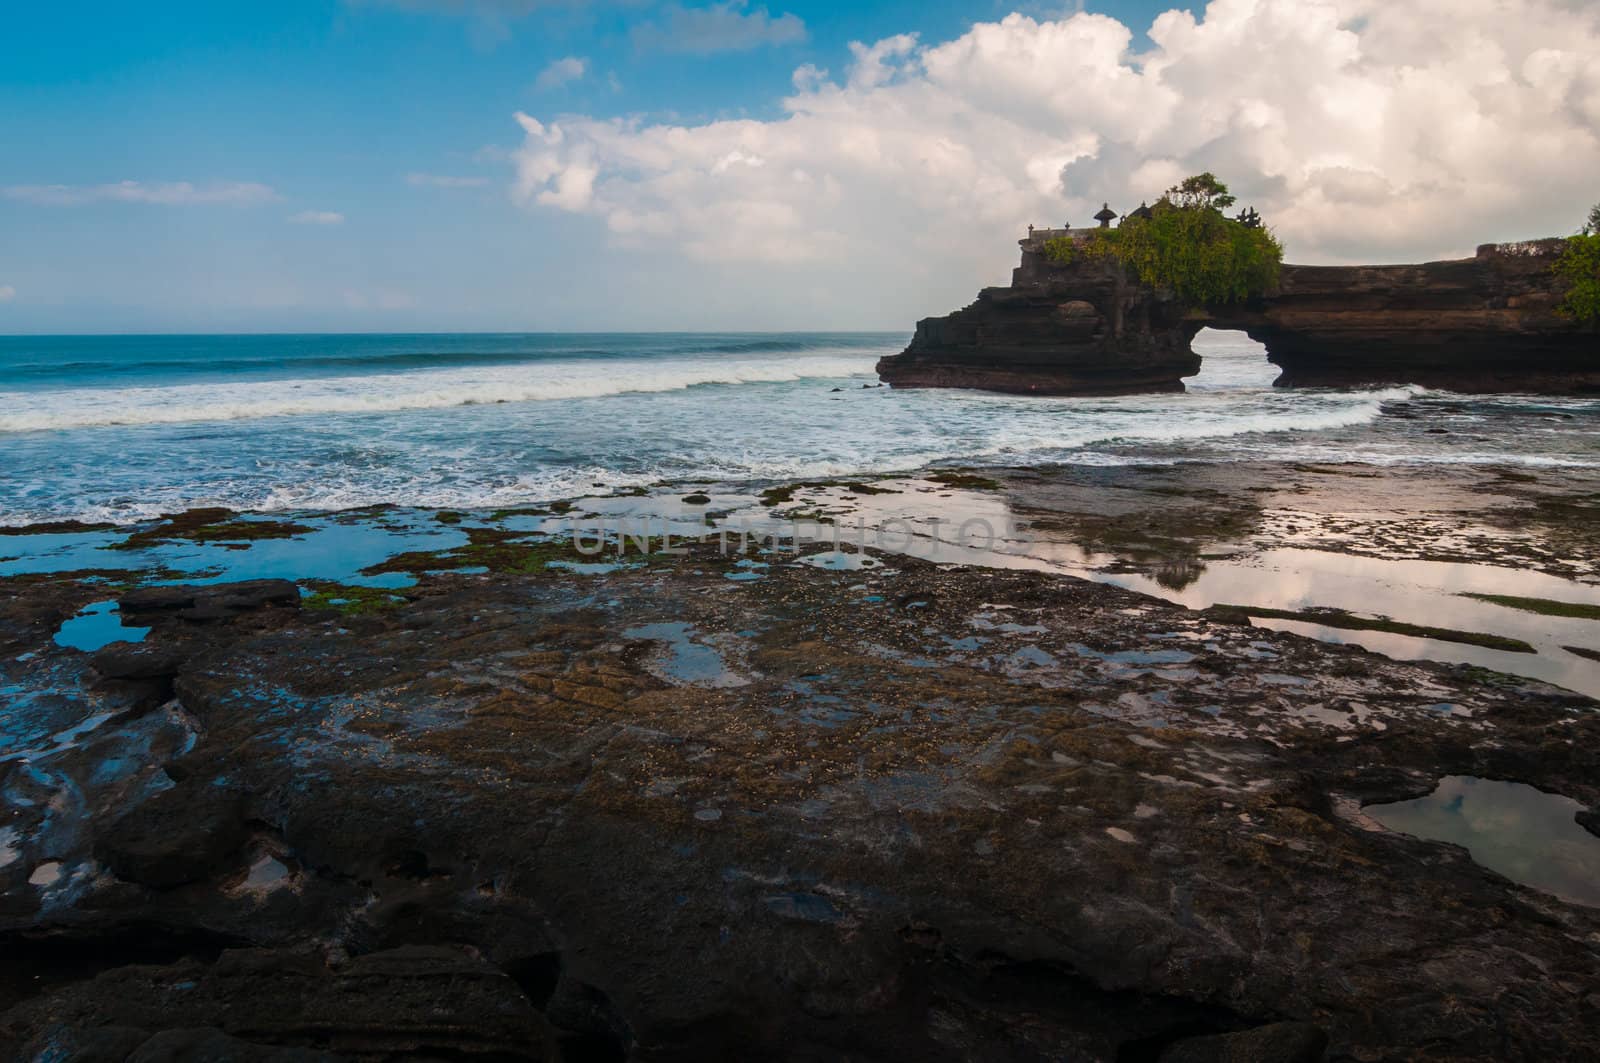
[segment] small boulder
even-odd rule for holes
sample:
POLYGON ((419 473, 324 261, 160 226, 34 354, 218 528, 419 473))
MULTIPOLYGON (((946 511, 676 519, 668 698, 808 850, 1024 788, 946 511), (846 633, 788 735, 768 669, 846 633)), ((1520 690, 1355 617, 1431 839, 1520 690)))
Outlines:
POLYGON ((95 652, 90 659, 91 666, 102 678, 122 680, 140 680, 169 678, 177 675, 190 656, 190 648, 180 645, 116 642, 108 645, 95 652))
POLYGON ((201 780, 193 780, 154 795, 109 825, 95 843, 95 855, 121 879, 159 889, 170 888, 210 877, 225 870, 227 863, 241 851, 248 837, 241 795, 201 780))
POLYGON ((277 579, 264 579, 209 585, 188 585, 144 588, 132 591, 119 600, 118 606, 123 613, 145 617, 151 614, 161 614, 193 621, 222 620, 246 612, 271 606, 298 608, 300 601, 299 589, 292 581, 277 579))

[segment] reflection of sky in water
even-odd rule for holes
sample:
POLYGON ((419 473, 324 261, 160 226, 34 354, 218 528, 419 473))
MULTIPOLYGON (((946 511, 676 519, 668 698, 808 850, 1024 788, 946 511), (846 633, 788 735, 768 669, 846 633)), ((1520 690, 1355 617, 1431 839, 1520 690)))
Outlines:
POLYGON ((1552 576, 1501 567, 1437 561, 1379 559, 1305 549, 1268 550, 1244 560, 1212 560, 1194 582, 1180 590, 1171 590, 1140 574, 1097 577, 1198 608, 1218 603, 1296 610, 1329 606, 1368 616, 1386 616, 1402 622, 1513 637, 1534 644, 1538 654, 1517 653, 1383 632, 1333 628, 1302 622, 1255 618, 1256 625, 1303 634, 1333 643, 1359 645, 1395 658, 1472 664, 1542 680, 1600 698, 1600 662, 1587 661, 1561 648, 1568 645, 1600 646, 1600 622, 1540 615, 1459 596, 1466 592, 1549 598, 1559 601, 1600 604, 1600 588, 1552 576))
POLYGON ((229 545, 180 541, 131 550, 109 549, 126 538, 127 531, 9 536, 0 541, 0 576, 100 569, 117 570, 171 570, 184 583, 210 583, 269 578, 336 581, 359 585, 394 586, 394 577, 359 577, 360 570, 403 552, 450 549, 467 542, 465 532, 433 522, 431 514, 410 516, 412 524, 392 514, 362 520, 323 518, 300 519, 313 530, 293 538, 255 540, 229 545))
POLYGON ((114 642, 141 642, 149 632, 149 628, 125 625, 113 599, 87 605, 79 614, 63 622, 53 638, 58 645, 92 653, 114 642))
POLYGON ((1426 839, 1452 843, 1466 848, 1476 862, 1515 881, 1582 904, 1600 907, 1600 840, 1574 821, 1574 814, 1584 806, 1569 798, 1546 793, 1526 784, 1451 775, 1442 779, 1433 794, 1410 801, 1367 806, 1364 811, 1389 829, 1426 839))
MULTIPOLYGON (((1537 654, 1520 654, 1428 639, 1275 620, 1255 620, 1258 625, 1302 634, 1339 644, 1358 645, 1397 658, 1472 664, 1545 681, 1600 698, 1600 664, 1569 653, 1563 646, 1600 647, 1600 622, 1540 615, 1459 596, 1466 592, 1542 598, 1600 605, 1600 587, 1539 573, 1484 564, 1374 558, 1296 547, 1245 553, 1237 544, 1208 544, 1205 562, 1192 562, 1181 587, 1166 586, 1150 575, 1120 571, 1119 556, 1070 539, 1068 531, 1044 523, 1021 524, 1000 493, 930 487, 926 480, 885 481, 901 493, 858 497, 840 489, 799 491, 795 498, 807 509, 840 510, 839 526, 822 530, 824 542, 857 543, 945 563, 1059 571, 1132 589, 1196 608, 1222 603, 1292 610, 1327 606, 1414 624, 1514 637, 1536 646, 1537 654)), ((761 529, 779 526, 768 514, 737 510, 729 517, 735 524, 752 518, 761 529)), ((810 563, 827 566, 825 553, 810 563)))
MULTIPOLYGON (((1600 663, 1573 655, 1564 646, 1600 648, 1600 622, 1533 614, 1459 596, 1465 592, 1537 597, 1600 605, 1600 588, 1548 575, 1483 564, 1372 558, 1295 547, 1247 553, 1209 543, 1205 562, 1190 561, 1183 586, 1166 586, 1151 575, 1121 571, 1118 556, 1098 550, 1045 523, 1022 528, 1000 492, 961 489, 917 479, 877 481, 888 493, 862 496, 838 487, 796 489, 790 503, 762 507, 753 494, 713 492, 710 505, 686 505, 678 494, 579 499, 570 515, 511 517, 502 525, 559 534, 579 533, 593 547, 598 528, 611 528, 612 542, 592 563, 569 566, 580 572, 603 572, 616 562, 615 532, 687 538, 708 532, 707 517, 730 531, 727 542, 736 550, 741 528, 752 537, 790 533, 798 526, 781 517, 787 510, 835 515, 836 525, 802 521, 797 528, 812 541, 851 548, 860 544, 946 563, 1060 571, 1126 587, 1198 608, 1221 602, 1291 610, 1328 606, 1418 624, 1515 637, 1535 645, 1538 654, 1520 654, 1380 632, 1330 628, 1292 621, 1258 620, 1258 624, 1338 643, 1356 644, 1396 658, 1472 664, 1539 679, 1600 698, 1600 663)), ((404 576, 360 577, 359 570, 402 552, 456 548, 466 542, 464 529, 437 524, 431 511, 390 511, 358 516, 291 517, 314 529, 292 539, 226 545, 177 542, 134 551, 107 550, 125 536, 122 532, 43 534, 0 538, 0 576, 86 569, 171 569, 183 583, 261 578, 321 579, 393 588, 411 582, 404 576)), ((871 565, 861 554, 833 551, 815 555, 806 563, 830 569, 871 565)), ((736 571, 736 578, 750 579, 756 569, 736 571)))
POLYGON ((665 644, 666 652, 653 659, 649 667, 670 681, 718 687, 740 686, 748 682, 728 668, 720 653, 710 645, 694 640, 695 630, 692 625, 682 622, 663 622, 635 626, 623 632, 626 638, 649 640, 665 644))
POLYGON ((1149 574, 1123 571, 1119 556, 1071 539, 1070 532, 1044 522, 1022 523, 994 491, 927 490, 925 481, 890 481, 902 494, 855 497, 838 490, 804 492, 805 499, 835 500, 849 509, 841 519, 840 539, 947 563, 1058 571, 1120 586, 1197 608, 1223 603, 1291 610, 1328 607, 1415 624, 1514 637, 1536 646, 1537 654, 1519 654, 1429 639, 1276 620, 1254 620, 1256 624, 1343 644, 1358 645, 1397 658, 1472 664, 1545 681, 1600 698, 1600 664, 1567 652, 1565 646, 1600 648, 1600 622, 1540 615, 1459 596, 1465 592, 1531 597, 1600 605, 1600 587, 1540 573, 1485 564, 1376 558, 1299 547, 1246 552, 1237 544, 1205 544, 1206 560, 1188 559, 1184 585, 1171 588, 1149 574), (968 537, 960 542, 959 529, 970 520, 968 537), (984 541, 985 528, 994 530, 993 542, 984 541), (871 530, 880 524, 887 529, 880 537, 871 530), (865 538, 855 522, 865 519, 865 538), (906 544, 907 527, 917 536, 906 544))

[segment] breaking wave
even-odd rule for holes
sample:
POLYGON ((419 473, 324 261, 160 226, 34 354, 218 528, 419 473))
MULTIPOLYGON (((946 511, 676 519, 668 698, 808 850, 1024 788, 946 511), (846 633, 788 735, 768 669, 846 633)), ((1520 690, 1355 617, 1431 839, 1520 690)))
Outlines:
POLYGON ((161 387, 81 388, 47 392, 0 392, 0 433, 99 427, 249 420, 277 417, 398 412, 477 405, 594 398, 617 395, 681 390, 699 386, 786 382, 870 374, 873 360, 859 356, 812 355, 760 361, 717 359, 546 362, 514 369, 458 370, 216 384, 181 384, 161 387))
POLYGON ((377 504, 449 508, 503 507, 660 484, 743 485, 789 480, 913 473, 931 465, 1098 466, 1199 461, 1600 465, 1600 403, 1524 396, 1460 396, 1414 388, 1275 390, 1275 370, 1255 344, 1223 336, 1196 340, 1206 366, 1187 393, 1068 399, 946 390, 872 390, 874 359, 903 345, 903 334, 796 333, 569 336, 0 338, 0 526, 68 518, 127 521, 204 504, 248 510, 334 509, 377 504), (57 379, 17 371, 54 362, 57 379))

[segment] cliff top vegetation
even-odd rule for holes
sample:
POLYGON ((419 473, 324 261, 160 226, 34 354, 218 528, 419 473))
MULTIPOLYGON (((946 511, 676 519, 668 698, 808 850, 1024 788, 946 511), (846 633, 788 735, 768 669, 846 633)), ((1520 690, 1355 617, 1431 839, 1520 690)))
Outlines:
POLYGON ((1568 238, 1566 247, 1554 267, 1556 273, 1568 286, 1564 300, 1558 309, 1563 315, 1591 324, 1600 324, 1600 203, 1589 212, 1586 223, 1577 235, 1568 238))
POLYGON ((1182 300, 1196 305, 1236 302, 1264 293, 1276 284, 1283 253, 1281 245, 1252 209, 1230 219, 1222 212, 1237 202, 1226 185, 1209 172, 1190 177, 1171 188, 1150 208, 1125 216, 1117 229, 1099 229, 1082 238, 1059 237, 1046 242, 1043 252, 1055 262, 1066 263, 1081 258, 1110 258, 1122 264, 1141 283, 1171 291, 1182 300))

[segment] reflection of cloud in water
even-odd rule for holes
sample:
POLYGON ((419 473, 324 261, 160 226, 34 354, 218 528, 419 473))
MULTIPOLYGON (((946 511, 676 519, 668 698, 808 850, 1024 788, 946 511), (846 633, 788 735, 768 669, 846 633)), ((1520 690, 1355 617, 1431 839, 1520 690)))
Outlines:
POLYGON ((1582 904, 1600 907, 1600 839, 1588 833, 1573 817, 1584 806, 1570 798, 1544 792, 1526 784, 1451 775, 1442 779, 1432 794, 1414 800, 1367 806, 1364 811, 1389 829, 1430 840, 1447 842, 1465 847, 1476 862, 1515 881, 1582 904))

